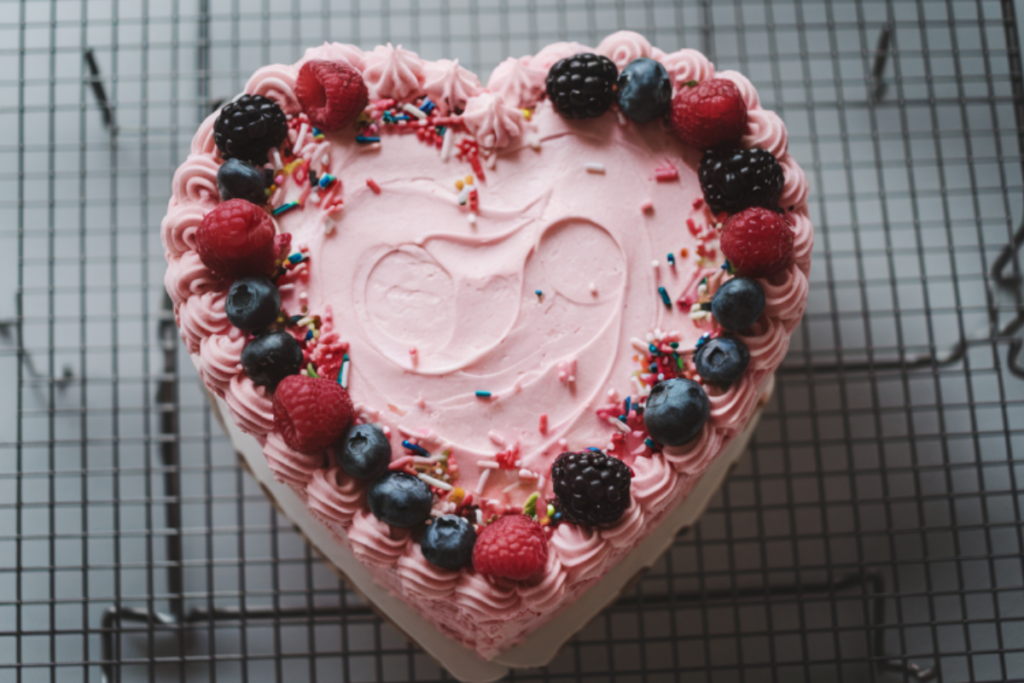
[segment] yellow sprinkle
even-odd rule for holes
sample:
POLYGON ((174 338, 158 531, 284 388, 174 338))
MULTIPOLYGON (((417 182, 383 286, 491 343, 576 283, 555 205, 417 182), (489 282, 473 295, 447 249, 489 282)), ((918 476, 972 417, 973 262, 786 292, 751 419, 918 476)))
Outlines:
POLYGON ((465 497, 465 491, 460 487, 455 487, 451 492, 448 497, 449 500, 457 505, 463 501, 465 497))
POLYGON ((532 111, 529 109, 524 108, 521 110, 525 119, 529 121, 531 119, 532 115, 532 111))
POLYGON ((283 169, 283 174, 289 174, 304 161, 301 159, 297 159, 292 162, 286 165, 283 169))
POLYGON ((463 189, 465 185, 463 179, 459 179, 455 181, 455 186, 457 190, 461 190, 463 189))
POLYGON ((465 181, 466 185, 473 185, 474 181, 474 177, 472 175, 468 175, 465 177, 465 181))

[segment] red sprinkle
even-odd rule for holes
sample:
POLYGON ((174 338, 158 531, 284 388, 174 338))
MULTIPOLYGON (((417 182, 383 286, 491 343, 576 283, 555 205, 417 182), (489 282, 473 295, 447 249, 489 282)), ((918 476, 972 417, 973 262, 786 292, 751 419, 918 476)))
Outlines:
POLYGON ((548 429, 548 414, 542 414, 539 419, 539 430, 541 434, 546 434, 548 429))
POLYGON ((371 178, 367 178, 366 183, 369 188, 376 194, 381 194, 381 189, 379 185, 371 178))
POLYGON ((692 205, 693 209, 698 210, 702 208, 704 204, 704 199, 701 197, 697 197, 694 201, 692 205))
POLYGON ((669 165, 669 166, 657 168, 655 171, 655 177, 658 182, 664 182, 677 180, 679 178, 677 169, 673 166, 669 165))
POLYGON ((688 218, 686 222, 687 227, 689 231, 694 237, 698 237, 700 232, 692 218, 688 218))

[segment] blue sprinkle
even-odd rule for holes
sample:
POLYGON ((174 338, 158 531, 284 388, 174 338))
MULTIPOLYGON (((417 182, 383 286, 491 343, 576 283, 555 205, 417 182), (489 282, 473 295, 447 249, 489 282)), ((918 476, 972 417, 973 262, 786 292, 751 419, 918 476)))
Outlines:
POLYGON ((622 422, 625 423, 627 422, 627 416, 625 415, 620 415, 618 419, 622 422))
POLYGON ((312 133, 314 137, 321 135, 323 133, 316 127, 312 127, 312 133))
POLYGON ((679 347, 679 343, 677 342, 670 342, 670 347, 674 349, 676 349, 679 347))
POLYGON ((541 297, 543 294, 542 290, 538 289, 536 289, 535 292, 536 296, 541 297))
POLYGON ((303 316, 296 315, 292 315, 290 319, 292 324, 296 324, 301 320, 303 316))
POLYGON ((407 440, 402 440, 402 446, 408 450, 412 451, 418 455, 422 457, 430 457, 430 453, 420 445, 414 444, 407 440))
POLYGON ((652 363, 652 364, 648 366, 649 372, 653 373, 657 372, 658 365, 652 363))
POLYGON ((333 184, 336 181, 336 177, 326 172, 323 176, 321 176, 318 183, 320 188, 326 188, 333 184))
POLYGON ((380 142, 380 137, 374 136, 364 136, 360 135, 356 137, 356 142, 360 144, 367 144, 380 142))
POLYGON ((649 350, 651 354, 651 355, 656 356, 660 355, 660 352, 656 345, 652 343, 650 344, 649 345, 649 350))
POLYGON ((303 254, 299 253, 294 253, 288 256, 288 260, 293 264, 301 262, 304 258, 303 254))
POLYGON ((593 447, 588 447, 587 450, 590 451, 597 452, 601 452, 599 448, 593 447))
POLYGON ((490 391, 480 390, 476 390, 475 395, 479 398, 490 398, 492 395, 490 391))
POLYGON ((646 437, 644 442, 647 447, 653 450, 656 446, 655 442, 651 439, 646 437))
POLYGON ((666 257, 669 264, 673 266, 675 265, 675 258, 673 253, 669 252, 666 257))
POLYGON ((435 131, 438 135, 443 137, 445 135, 447 128, 446 126, 436 126, 435 131))
POLYGON ((722 264, 721 269, 725 270, 728 273, 733 274, 734 272, 732 268, 731 264, 729 260, 724 260, 726 261, 722 264))
POLYGON ((658 287, 658 291, 665 306, 671 309, 672 305, 671 300, 664 286, 658 287))
POLYGON ((306 334, 305 338, 307 341, 313 338, 313 332, 312 330, 308 330, 306 334))
POLYGON ((299 207, 300 205, 298 201, 291 201, 273 209, 272 214, 275 216, 280 215, 299 207))
POLYGON ((429 113, 435 109, 435 104, 428 98, 426 98, 421 105, 419 109, 425 113, 429 113))
POLYGON ((710 333, 706 332, 699 338, 695 344, 695 349, 699 349, 710 340, 710 333))
POLYGON ((627 396, 624 402, 625 412, 628 415, 631 409, 631 397, 627 396))

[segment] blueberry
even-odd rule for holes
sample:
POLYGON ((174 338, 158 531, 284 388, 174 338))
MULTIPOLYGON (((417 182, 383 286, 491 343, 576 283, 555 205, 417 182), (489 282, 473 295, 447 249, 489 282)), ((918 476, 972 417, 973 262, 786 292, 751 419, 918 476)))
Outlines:
POLYGON ((229 159, 221 165, 217 173, 217 185, 221 200, 225 201, 236 198, 248 201, 260 207, 267 203, 266 189, 267 185, 265 171, 239 159, 229 159))
POLYGON ((302 369, 303 353, 299 344, 291 334, 283 331, 272 331, 256 337, 246 345, 241 354, 241 364, 246 375, 257 385, 265 386, 272 391, 276 388, 278 383, 287 376, 298 373, 302 369))
POLYGON ((377 518, 391 526, 402 528, 411 528, 420 525, 430 517, 433 499, 429 486, 421 480, 403 472, 392 472, 374 481, 368 488, 368 499, 370 510, 377 518))
POLYGON ((722 285, 716 293, 712 301, 712 313, 721 327, 727 330, 737 332, 747 329, 759 318, 765 307, 765 295, 760 285, 753 279, 741 277, 735 277, 722 285))
POLYGON ((456 570, 471 564, 473 551, 477 536, 473 526, 467 519, 456 515, 449 514, 435 519, 426 529, 420 542, 423 555, 428 562, 444 569, 456 570))
POLYGON ((670 107, 672 96, 672 89, 670 77, 664 66, 655 60, 647 58, 638 58, 627 65, 622 71, 618 80, 618 102, 620 110, 631 119, 639 123, 645 123, 665 115, 670 107))
POLYGON ((694 360, 697 371, 704 380, 711 383, 721 385, 729 385, 741 377, 749 364, 750 354, 745 344, 737 338, 729 336, 722 336, 713 339, 702 345, 695 355, 694 360))
POLYGON ((253 276, 239 279, 232 284, 227 297, 226 306, 227 317, 231 323, 242 330, 255 332, 265 329, 277 319, 281 306, 281 300, 279 290, 269 278, 262 276, 253 276))
POLYGON ((378 425, 368 424, 360 424, 352 427, 335 444, 335 452, 339 465, 345 473, 354 478, 362 480, 370 480, 378 478, 387 472, 392 453, 391 444, 378 425))
POLYGON ((655 384, 646 402, 644 413, 644 421, 650 437, 660 444, 671 446, 683 445, 697 437, 710 417, 710 402, 703 388, 696 382, 683 378, 673 378, 655 384))

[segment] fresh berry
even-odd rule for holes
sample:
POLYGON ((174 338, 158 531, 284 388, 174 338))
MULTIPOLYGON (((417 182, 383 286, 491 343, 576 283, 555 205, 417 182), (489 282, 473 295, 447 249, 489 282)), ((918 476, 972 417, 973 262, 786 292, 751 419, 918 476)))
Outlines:
POLYGON ((578 119, 599 117, 606 112, 614 100, 618 74, 616 65, 606 57, 588 53, 583 53, 559 60, 549 70, 546 80, 547 95, 562 116, 572 119, 578 119))
POLYGON ((547 540, 542 527, 535 521, 524 514, 503 516, 482 529, 478 535, 472 558, 474 569, 483 575, 520 581, 528 578, 543 569, 546 565, 548 553, 547 540))
POLYGON ((250 276, 235 281, 230 287, 225 306, 227 317, 234 326, 245 331, 256 332, 263 330, 276 321, 281 308, 281 297, 277 287, 267 276, 250 276))
POLYGON ((702 345, 697 351, 694 357, 694 362, 697 372, 706 382, 723 386, 728 386, 740 378, 745 371, 749 363, 750 355, 746 345, 739 339, 729 336, 721 336, 710 340, 702 345))
POLYGON ((283 112, 278 104, 264 96, 246 94, 225 105, 222 109, 214 125, 214 140, 224 159, 237 158, 259 165, 266 163, 268 149, 280 145, 287 133, 287 122, 283 112))
POLYGON ((258 168, 248 163, 238 159, 229 159, 219 167, 217 175, 217 185, 221 201, 227 201, 231 199, 242 199, 262 207, 267 201, 266 190, 267 186, 266 175, 266 169, 258 168))
POLYGON ((765 307, 766 301, 763 289, 757 281, 749 278, 741 277, 736 277, 724 283, 716 292, 712 300, 712 314, 722 328, 730 331, 739 332, 747 329, 759 318, 765 307))
POLYGON ((671 79, 665 67, 655 60, 648 58, 638 58, 627 65, 619 76, 617 86, 617 99, 620 110, 629 118, 639 123, 645 123, 664 116, 671 106, 672 94, 671 79))
POLYGON ((700 82, 697 86, 684 86, 673 99, 671 104, 670 123, 673 130, 686 144, 699 149, 705 149, 726 145, 735 145, 745 133, 747 122, 747 109, 746 104, 737 86, 731 80, 715 78, 700 82))
POLYGON ((240 360, 244 372, 256 385, 265 386, 271 391, 275 390, 279 382, 289 375, 297 374, 303 366, 303 353, 299 344, 291 334, 283 331, 272 331, 256 337, 245 346, 241 354, 240 360))
POLYGON ((758 148, 744 150, 738 149, 707 150, 699 163, 698 174, 705 200, 713 213, 726 212, 732 214, 754 206, 777 210, 784 183, 784 172, 774 156, 768 151, 758 148))
POLYGON ((589 450, 576 453, 570 452, 560 454, 551 467, 551 476, 554 492, 559 502, 562 513, 568 519, 578 524, 597 525, 607 525, 618 521, 629 505, 632 471, 625 463, 600 451, 589 450))
POLYGON ((252 275, 271 275, 276 268, 279 255, 290 242, 290 235, 286 234, 278 236, 272 219, 262 208, 242 199, 232 199, 217 206, 204 216, 196 233, 197 251, 202 262, 212 271, 225 277, 236 278, 252 275))
POLYGON ((759 207, 753 207, 729 217, 723 225, 720 241, 720 247, 735 272, 741 275, 751 277, 768 277, 782 270, 790 261, 793 248, 793 233, 786 219, 778 213, 759 207))
POLYGON ((290 375, 281 380, 274 393, 273 406, 275 428, 289 447, 302 453, 313 454, 323 451, 338 439, 351 424, 353 417, 353 405, 348 392, 333 380, 309 377, 304 375, 290 375))
POLYGON ((457 570, 471 564, 477 535, 473 526, 465 517, 449 514, 437 518, 427 527, 420 542, 422 553, 428 562, 444 569, 457 570))
POLYGON ((643 417, 649 436, 658 443, 668 446, 680 446, 698 437, 710 416, 710 402, 703 388, 697 382, 684 378, 673 378, 654 384, 646 402, 643 417))
POLYGON ((312 125, 324 131, 333 131, 352 124, 359 116, 368 104, 368 91, 360 71, 345 63, 322 60, 311 60, 302 65, 296 80, 295 93, 312 125))
POLYGON ((380 520, 391 526, 399 528, 413 528, 423 523, 429 518, 433 503, 433 496, 429 486, 418 478, 402 472, 392 472, 374 481, 369 487, 367 495, 371 512, 380 520))
POLYGON ((367 423, 353 426, 335 445, 335 452, 339 465, 345 473, 354 478, 362 480, 373 480, 386 473, 391 459, 392 451, 390 442, 378 425, 367 423))

